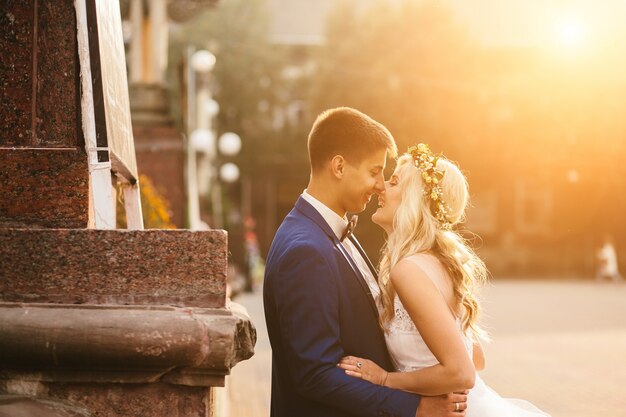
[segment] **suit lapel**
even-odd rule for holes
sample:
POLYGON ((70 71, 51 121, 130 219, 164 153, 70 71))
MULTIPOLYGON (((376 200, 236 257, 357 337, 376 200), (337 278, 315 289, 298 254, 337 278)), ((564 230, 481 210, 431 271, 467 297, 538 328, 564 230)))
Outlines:
MULTIPOLYGON (((378 311, 370 289, 358 267, 348 252, 339 240, 328 224, 321 215, 314 207, 301 197, 297 201, 295 206, 300 212, 313 221, 324 231, 336 248, 342 255, 343 260, 348 263, 354 274, 353 275, 364 292, 375 316, 378 320, 378 311)), ((358 242, 355 245, 366 261, 368 265, 373 272, 375 278, 378 278, 373 266, 362 250, 358 242)))
POLYGON ((295 207, 298 211, 318 225, 324 232, 327 235, 331 238, 338 240, 335 235, 331 228, 318 211, 309 203, 303 198, 300 196, 296 202, 295 207))
POLYGON ((350 239, 366 262, 368 267, 372 273, 372 274, 377 282, 378 280, 378 272, 368 257, 366 253, 354 235, 353 235, 348 239, 350 239))
POLYGON ((343 245, 337 240, 335 243, 335 245, 342 254, 354 272, 354 276, 364 292, 365 292, 369 303, 371 308, 377 319, 378 319, 378 310, 372 294, 370 289, 358 267, 343 245))

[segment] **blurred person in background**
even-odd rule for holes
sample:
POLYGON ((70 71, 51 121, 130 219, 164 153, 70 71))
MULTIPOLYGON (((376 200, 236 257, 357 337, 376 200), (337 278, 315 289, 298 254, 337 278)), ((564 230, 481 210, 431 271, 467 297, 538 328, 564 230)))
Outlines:
POLYGON ((488 273, 483 262, 454 228, 464 219, 469 195, 467 180, 456 165, 443 157, 433 155, 426 144, 419 144, 400 157, 394 173, 385 184, 385 191, 379 198, 379 207, 371 219, 387 232, 387 243, 383 249, 379 270, 379 288, 371 288, 381 293, 380 317, 386 340, 396 371, 388 372, 376 365, 375 361, 353 356, 343 358, 339 365, 349 375, 385 386, 423 395, 438 395, 446 392, 469 389, 466 417, 534 417, 549 416, 527 401, 503 398, 485 384, 476 373, 484 367, 484 355, 479 340, 486 336, 478 323, 479 303, 476 294, 477 287, 485 281, 488 273))
POLYGON ((244 239, 245 255, 247 270, 247 278, 245 291, 252 292, 256 286, 262 284, 265 265, 260 253, 258 238, 255 230, 256 226, 256 222, 252 216, 246 216, 243 223, 245 228, 244 239))
POLYGON ((609 280, 617 283, 623 281, 623 278, 619 272, 616 250, 611 235, 607 233, 604 237, 602 246, 598 250, 596 256, 598 263, 598 267, 596 273, 596 281, 601 282, 605 280, 609 280))

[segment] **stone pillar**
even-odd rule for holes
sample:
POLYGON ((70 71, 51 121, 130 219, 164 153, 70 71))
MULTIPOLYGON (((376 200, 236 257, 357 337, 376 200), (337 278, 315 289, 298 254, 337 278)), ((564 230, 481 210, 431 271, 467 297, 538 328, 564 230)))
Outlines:
MULTIPOLYGON (((236 363, 252 356, 256 333, 244 310, 228 302, 226 294, 227 234, 220 230, 196 232, 185 230, 98 230, 89 228, 89 168, 82 121, 79 54, 74 0, 3 2, 0 7, 0 51, 13 59, 0 61, 0 123, 0 216, 0 415, 82 416, 132 417, 137 416, 208 417, 213 415, 212 387, 224 386, 225 378, 236 363)), ((95 125, 111 123, 96 111, 95 125)))
POLYGON ((88 223, 88 172, 81 128, 80 90, 78 80, 76 24, 72 0, 45 2, 33 0, 28 2, 2 2, 0 13, 0 50, 5 58, 0 61, 0 158, 0 222, 21 227, 61 227, 84 228, 88 223))

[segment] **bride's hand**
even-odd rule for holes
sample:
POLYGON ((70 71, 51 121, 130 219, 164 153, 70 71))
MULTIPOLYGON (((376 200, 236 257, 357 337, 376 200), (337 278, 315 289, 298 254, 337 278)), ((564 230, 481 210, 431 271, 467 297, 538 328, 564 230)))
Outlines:
POLYGON ((355 377, 360 378, 378 385, 385 385, 388 373, 375 363, 369 360, 352 356, 345 356, 337 366, 345 370, 346 374, 355 377))

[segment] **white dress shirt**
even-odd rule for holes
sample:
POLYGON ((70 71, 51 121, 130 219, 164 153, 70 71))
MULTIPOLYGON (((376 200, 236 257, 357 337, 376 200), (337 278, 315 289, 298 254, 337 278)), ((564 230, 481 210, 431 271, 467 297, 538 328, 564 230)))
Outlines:
MULTIPOLYGON (((354 261, 365 280, 371 292, 377 307, 380 309, 380 288, 367 263, 350 239, 343 239, 342 245, 354 261)), ((342 217, 317 199, 309 194, 306 189, 302 192, 302 197, 315 208, 334 232, 339 240, 348 224, 348 220, 346 216, 342 217)))

